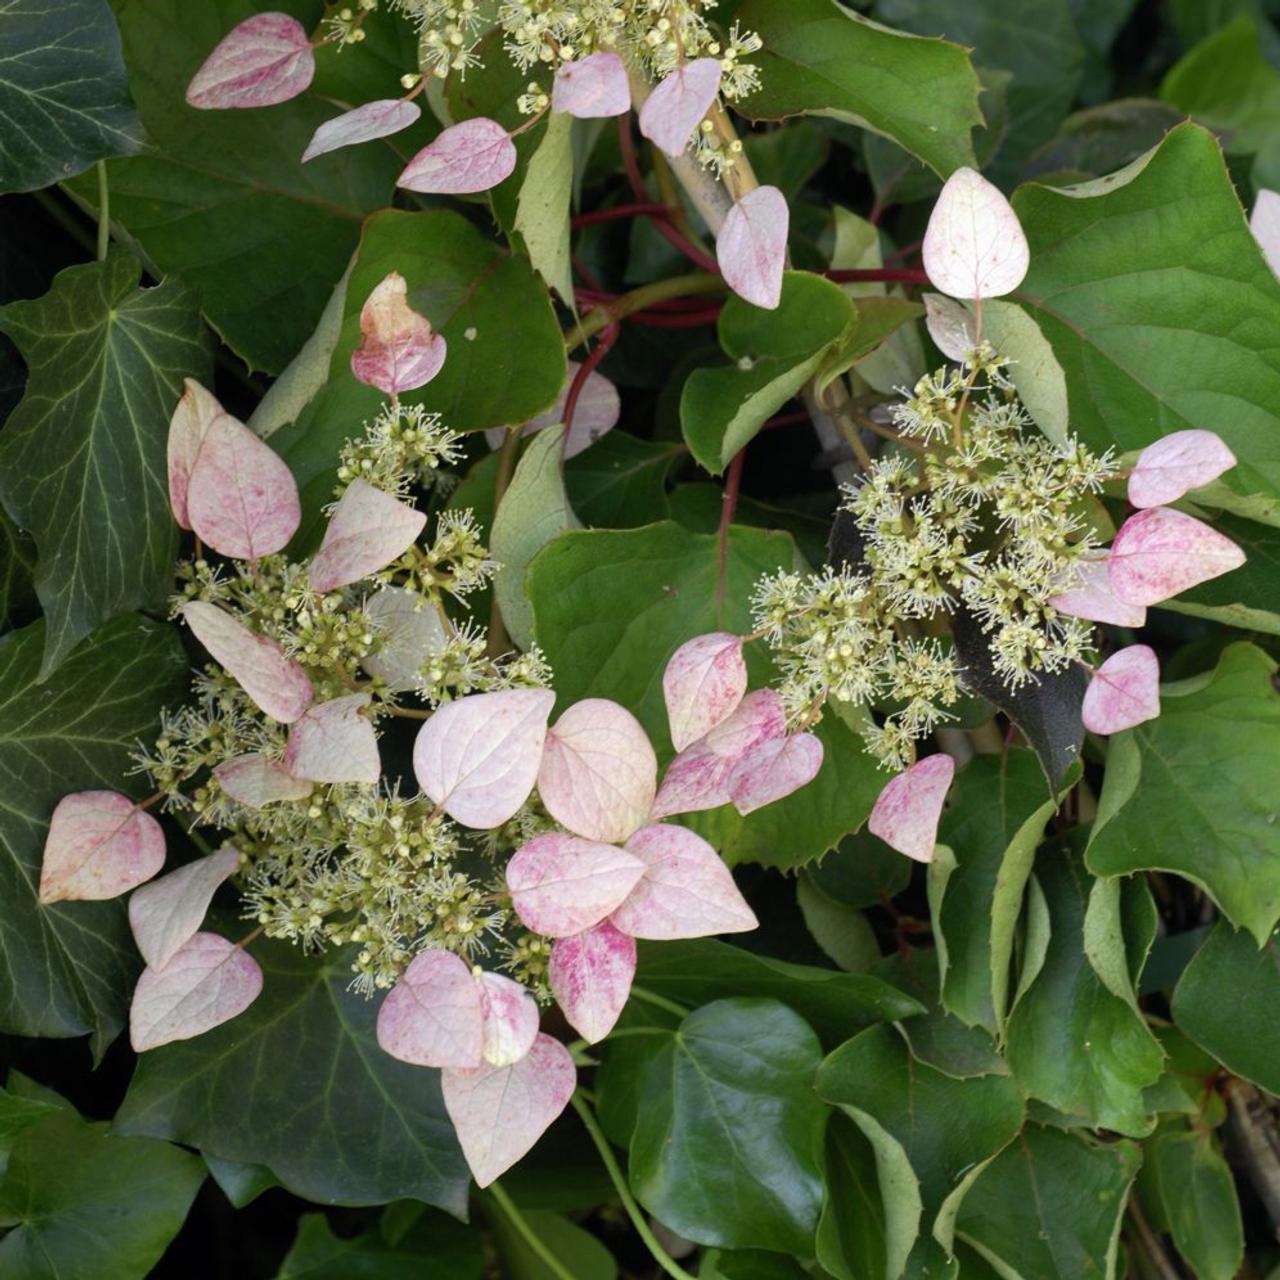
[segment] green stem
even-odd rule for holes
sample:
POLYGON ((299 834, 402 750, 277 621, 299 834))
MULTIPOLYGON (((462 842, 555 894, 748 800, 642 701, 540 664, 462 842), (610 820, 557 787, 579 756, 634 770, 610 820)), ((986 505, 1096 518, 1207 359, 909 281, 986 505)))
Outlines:
POLYGON ((533 1230, 512 1200, 499 1183, 495 1181, 488 1188, 489 1194, 536 1256, 558 1280, 575 1280, 574 1275, 551 1253, 546 1244, 533 1230))
MULTIPOLYGON (((500 455, 494 490, 494 514, 495 520, 501 504, 515 471, 523 433, 523 425, 509 427, 500 455)), ((511 640, 502 617, 496 591, 492 594, 487 649, 490 659, 499 657, 511 648, 511 640)))
POLYGON ((570 1100, 600 1154, 607 1172, 634 1227, 660 1268, 675 1280, 696 1280, 675 1262, 661 1245, 647 1223, 643 1212, 631 1193, 625 1177, 601 1128, 587 1103, 575 1093, 570 1100))
POLYGON ((632 984, 630 994, 644 1002, 665 1010, 682 1019, 688 1016, 691 1011, 689 1008, 650 991, 642 987, 632 984))
POLYGON ((583 317, 579 324, 565 334, 565 348, 571 351, 613 323, 656 302, 683 297, 726 292, 728 287, 721 277, 702 272, 694 272, 658 281, 640 287, 595 307, 583 317))
POLYGON ((110 243, 110 215, 108 177, 105 162, 100 159, 96 164, 99 201, 96 252, 98 261, 103 261, 107 256, 110 243))

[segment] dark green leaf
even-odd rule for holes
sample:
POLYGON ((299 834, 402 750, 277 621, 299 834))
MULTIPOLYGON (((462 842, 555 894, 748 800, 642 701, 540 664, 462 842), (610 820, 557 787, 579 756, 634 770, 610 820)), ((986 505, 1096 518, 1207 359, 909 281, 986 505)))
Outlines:
POLYGON ((827 1057, 818 1075, 817 1088, 821 1096, 847 1112, 880 1153, 883 1188, 890 1142, 897 1145, 918 1181, 923 1230, 944 1250, 950 1250, 955 1214, 973 1180, 988 1160, 1015 1136, 1023 1124, 1023 1103, 1017 1087, 1009 1077, 990 1075, 960 1081, 915 1060, 902 1036, 893 1027, 870 1027, 827 1057))
POLYGON ((98 159, 138 152, 143 143, 141 126, 129 96, 118 30, 107 0, 4 0, 0 7, 6 45, 0 89, 0 191, 32 191, 82 172, 98 159))
POLYGON ((1101 176, 1122 168, 1158 144, 1166 132, 1186 118, 1169 104, 1146 98, 1123 98, 1074 113, 1064 121, 1059 133, 1036 152, 1027 166, 1031 175, 1073 172, 1091 176, 1101 176))
POLYGON ((1273 938, 1260 948, 1249 934, 1220 921, 1183 973, 1173 997, 1173 1013, 1178 1028, 1236 1074, 1246 1077, 1273 1093, 1280 1093, 1280 1027, 1273 1013, 1280 1004, 1280 949, 1273 938))
POLYGON ((35 584, 49 625, 42 674, 46 677, 91 630, 116 614, 161 603, 170 586, 178 533, 169 511, 166 466, 167 426, 185 375, 207 380, 210 362, 194 298, 178 281, 168 281, 154 289, 137 289, 141 269, 129 255, 117 252, 104 262, 65 269, 42 299, 12 303, 0 312, 0 329, 16 342, 31 371, 26 394, 0 437, 0 498, 16 524, 32 533, 38 550, 35 584))
MULTIPOLYGON (((1021 989, 1008 1020, 1006 1055, 1017 1081, 1028 1094, 1091 1126, 1139 1136, 1152 1128, 1142 1092, 1160 1076, 1164 1055, 1136 1006, 1128 971, 1117 975, 1113 957, 1103 951, 1094 934, 1100 932, 1093 898, 1106 891, 1088 875, 1078 854, 1066 847, 1049 847, 1037 858, 1035 874, 1049 908, 1048 945, 1033 978, 1023 977, 1021 989), (1093 963, 1085 948, 1099 956, 1093 963)), ((1096 911, 1105 912, 1110 903, 1098 898, 1096 911)))
POLYGON ((1137 1188, 1149 1210, 1153 1225, 1171 1234, 1180 1254, 1191 1266, 1198 1280, 1234 1280, 1243 1262, 1244 1243, 1240 1207, 1232 1173, 1209 1131, 1161 1130, 1144 1144, 1144 1161, 1137 1188))
POLYGON ((374 1032, 377 1004, 347 990, 351 974, 342 956, 324 964, 286 943, 258 941, 253 947, 266 975, 262 996, 236 1019, 192 1040, 168 1045, 143 1056, 115 1123, 118 1132, 170 1138, 230 1160, 265 1166, 293 1193, 328 1204, 374 1204, 397 1198, 417 1198, 460 1215, 465 1208, 468 1175, 441 1100, 437 1072, 400 1063, 378 1047, 374 1032))
POLYGON ((912 862, 865 830, 841 840, 837 848, 806 869, 806 873, 822 891, 832 898, 849 906, 864 907, 879 905, 898 894, 909 883, 912 862))
POLYGON ((1088 851, 1089 868, 1099 875, 1122 875, 1153 868, 1172 871, 1203 886, 1228 916, 1264 943, 1280 916, 1280 836, 1274 780, 1280 767, 1280 694, 1273 685, 1274 662, 1260 648, 1237 643, 1224 651, 1215 670, 1162 689, 1160 717, 1110 739, 1105 783, 1088 851))
MULTIPOLYGON (((192 75, 228 30, 261 7, 250 0, 222 0, 192 5, 183 0, 114 0, 133 94, 151 145, 143 155, 109 162, 110 212, 161 271, 176 273, 197 290, 208 321, 251 367, 278 373, 310 335, 357 242, 363 216, 389 202, 402 161, 386 143, 348 149, 301 164, 301 155, 317 126, 334 115, 334 108, 313 93, 261 110, 195 110, 184 104, 184 91, 192 75)), ((322 6, 312 0, 273 0, 273 8, 291 11, 307 25, 316 23, 322 6)), ((71 184, 77 195, 96 210, 97 186, 91 174, 71 184)))
POLYGON ((114 1136, 106 1123, 89 1123, 67 1108, 22 1132, 14 1143, 0 1191, 0 1222, 14 1227, 0 1242, 0 1273, 10 1280, 139 1280, 148 1274, 181 1226, 206 1172, 200 1159, 165 1142, 114 1136))
POLYGON ((587 526, 609 528, 632 528, 669 516, 665 482, 673 462, 684 451, 679 444, 642 440, 616 429, 605 435, 589 448, 565 463, 565 481, 573 508, 587 526))
POLYGON ((939 841, 950 850, 929 867, 931 915, 943 965, 942 1002, 947 1009, 971 1025, 983 1026, 994 1035, 1001 1031, 1006 1013, 1014 938, 1026 884, 1044 829, 1054 810, 1054 800, 1045 800, 1043 778, 1034 752, 1015 748, 998 755, 976 755, 958 772, 939 831, 939 841))
POLYGON ((35 545, 29 536, 17 528, 0 507, 0 631, 7 631, 30 620, 36 613, 36 596, 34 582, 36 558, 35 545))
POLYGON ((56 1103, 26 1096, 0 1088, 0 1178, 7 1167, 9 1154, 17 1138, 28 1128, 43 1121, 60 1109, 56 1103))
MULTIPOLYGON (((826 1139, 825 1198, 817 1232, 816 1251, 819 1264, 837 1280, 886 1280, 890 1250, 887 1238, 891 1223, 904 1239, 908 1233, 908 1222, 902 1220, 902 1203, 890 1204, 882 1191, 875 1149, 850 1117, 837 1112, 829 1122, 826 1139)), ((897 1243, 902 1255, 910 1249, 910 1240, 901 1239, 897 1243)), ((916 1224, 910 1222, 910 1238, 914 1239, 916 1224)))
POLYGON ((831 898, 816 885, 803 869, 796 882, 797 903, 809 932, 824 954, 838 967, 848 972, 867 972, 881 957, 880 947, 873 928, 862 911, 831 898))
POLYGON ((205 1162, 211 1175, 231 1204, 237 1209, 245 1207, 266 1191, 280 1185, 274 1174, 263 1166, 240 1163, 204 1153, 205 1162))
POLYGON ((877 26, 828 0, 791 0, 782 8, 768 0, 744 0, 737 13, 744 28, 760 33, 765 47, 757 58, 763 86, 739 105, 750 118, 774 119, 803 112, 832 116, 864 127, 893 140, 945 177, 958 166, 975 163, 967 133, 982 120, 977 106, 978 82, 966 52, 957 45, 912 37, 877 26))
POLYGON ((784 1002, 801 1015, 827 1043, 836 1043, 875 1022, 895 1020, 923 1012, 919 1002, 884 980, 871 976, 785 962, 756 954, 717 940, 702 939, 658 944, 640 943, 637 982, 644 988, 689 1007, 728 996, 765 995, 784 1002))
MULTIPOLYGON (((589 1232, 558 1213, 520 1209, 525 1223, 564 1271, 553 1271, 517 1229, 502 1207, 494 1202, 491 1216, 498 1249, 504 1269, 503 1274, 509 1280, 562 1280, 565 1271, 575 1280, 616 1280, 618 1269, 616 1262, 604 1245, 589 1232)), ((420 1271, 414 1280, 422 1280, 420 1271)))
POLYGON ((0 1027, 14 1034, 67 1037, 93 1032, 95 1053, 100 1054, 121 1027, 132 981, 140 967, 126 921, 123 901, 38 904, 37 889, 48 820, 58 800, 73 790, 125 786, 129 758, 138 741, 155 736, 162 706, 179 704, 185 694, 187 664, 174 628, 127 616, 101 629, 74 653, 44 685, 37 682, 44 637, 43 621, 0 638, 0 855, 0 945, 6 976, 0 999, 0 1027))
POLYGON ((685 384, 680 406, 682 432, 695 458, 711 473, 720 474, 739 451, 757 434, 766 420, 798 393, 832 348, 855 323, 855 312, 848 296, 837 286, 814 274, 793 271, 785 274, 781 300, 776 310, 765 310, 732 296, 724 306, 717 326, 720 345, 733 363, 721 367, 696 369, 685 384))
POLYGON ((1020 190, 1014 204, 1030 240, 1031 269, 1018 294, 1053 347, 1067 379, 1073 429, 1091 446, 1135 450, 1172 431, 1195 426, 1220 432, 1240 461, 1223 479, 1234 508, 1248 515, 1247 498, 1267 500, 1274 512, 1280 491, 1280 454, 1273 448, 1280 426, 1280 289, 1243 219, 1240 204, 1212 134, 1189 123, 1172 130, 1155 150, 1120 173, 1065 193, 1029 183, 1020 190))
POLYGON ((735 1251, 709 1250, 703 1255, 699 1269, 699 1280, 809 1280, 810 1274, 794 1259, 782 1254, 760 1250, 745 1250, 735 1251))
POLYGON ((336 1236, 323 1213, 307 1213, 299 1219, 297 1238, 280 1266, 276 1280, 420 1280, 432 1274, 451 1280, 480 1280, 483 1273, 483 1255, 479 1233, 440 1213, 427 1211, 394 1243, 387 1241, 381 1232, 371 1231, 345 1238, 336 1236))
POLYGON ((1026 1280, 1057 1280, 1069 1276, 1111 1280, 1115 1276, 1119 1226, 1131 1184, 1142 1160, 1135 1143, 1123 1141, 1102 1144, 1049 1128, 1031 1125, 981 1173, 962 1205, 957 1224, 958 1236, 998 1266, 1001 1275, 1016 1275, 1026 1280))
POLYGON ((811 1249, 822 1195, 821 1146, 827 1111, 813 1091, 813 1078, 822 1054, 811 1028, 793 1010, 768 999, 740 998, 717 1001, 691 1013, 648 1061, 642 1078, 638 1117, 631 1141, 629 1177, 639 1201, 665 1225, 687 1238, 732 1249, 760 1248, 806 1255, 811 1249))

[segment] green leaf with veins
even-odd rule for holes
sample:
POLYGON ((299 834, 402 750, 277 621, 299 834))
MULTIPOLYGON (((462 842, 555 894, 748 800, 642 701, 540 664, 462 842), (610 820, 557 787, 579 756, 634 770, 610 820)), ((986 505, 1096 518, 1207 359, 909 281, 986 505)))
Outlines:
POLYGON ((1110 738, 1104 785, 1087 853, 1089 868, 1098 875, 1125 875, 1144 870, 1169 870, 1205 888, 1227 917, 1265 943, 1280 917, 1280 826, 1275 778, 1280 775, 1280 693, 1272 683, 1276 664, 1262 649, 1240 642, 1225 649, 1215 670, 1161 689, 1161 716, 1110 738))
POLYGON ((666 482, 673 463, 685 450, 679 443, 642 440, 620 430, 613 430, 565 464, 565 482, 573 508, 587 526, 612 528, 635 527, 668 517, 670 505, 666 493, 666 482))
POLYGON ((0 507, 0 633, 27 622, 38 611, 34 582, 36 559, 35 546, 31 538, 17 527, 0 507))
POLYGON ((305 1198, 328 1204, 379 1204, 395 1198, 415 1198, 462 1216, 470 1179, 440 1095, 438 1072, 398 1062, 377 1045, 374 1027, 378 1004, 349 991, 349 957, 336 953, 324 962, 287 943, 259 940, 252 949, 266 976, 262 995, 239 1017, 191 1040, 171 1044, 143 1055, 115 1122, 116 1132, 168 1138, 230 1160, 268 1167, 286 1188, 305 1198))
POLYGON ((480 1233, 437 1212, 425 1211, 397 1241, 389 1241, 382 1230, 370 1230, 354 1236, 336 1236, 323 1213, 305 1213, 299 1219, 296 1237, 277 1274, 276 1280, 418 1280, 434 1274, 448 1280, 480 1280, 484 1270, 480 1233))
MULTIPOLYGON (((315 91, 266 109, 198 110, 185 105, 184 91, 196 69, 231 28, 263 7, 249 0, 114 0, 131 88, 151 145, 142 155, 108 162, 110 213, 161 272, 174 272, 197 291, 207 320, 251 368, 278 374, 310 335, 358 240, 363 218, 390 202, 404 159, 396 153, 397 138, 343 150, 302 164, 300 157, 316 128, 336 113, 315 91)), ((314 0, 273 0, 271 8, 291 13, 309 27, 318 23, 323 7, 314 0)), ((96 212, 98 191, 92 174, 70 183, 75 195, 96 212)))
POLYGON ((159 606, 171 586, 178 531, 169 511, 166 454, 168 424, 185 376, 208 379, 209 353, 192 294, 175 280, 151 289, 139 289, 140 268, 135 260, 120 251, 102 262, 65 269, 42 299, 12 303, 0 311, 0 330, 14 340, 31 370, 25 395, 0 436, 0 498, 15 523, 32 534, 38 551, 35 585, 48 622, 42 677, 46 676, 99 624, 130 609, 159 606))
POLYGON ((6 39, 0 65, 0 192, 32 191, 78 174, 102 158, 136 153, 144 145, 141 124, 131 101, 116 23, 107 0, 0 0, 0 20, 6 39))
POLYGON ((187 662, 174 628, 131 616, 117 619, 93 635, 43 684, 37 682, 46 625, 41 621, 0 638, 0 900, 0 951, 7 979, 0 990, 0 1029, 16 1035, 70 1037, 92 1033, 94 1054, 99 1057, 122 1026, 130 989, 141 965, 130 936, 123 900, 40 905, 37 891, 48 820, 59 799, 78 789, 138 789, 137 781, 125 779, 130 756, 139 741, 154 738, 162 706, 179 704, 186 694, 187 662))

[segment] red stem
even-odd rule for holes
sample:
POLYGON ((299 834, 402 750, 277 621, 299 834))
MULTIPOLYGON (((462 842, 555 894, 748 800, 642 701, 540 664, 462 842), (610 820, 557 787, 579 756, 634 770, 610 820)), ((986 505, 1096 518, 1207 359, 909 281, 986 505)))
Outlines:
POLYGON ((919 254, 923 245, 923 240, 917 240, 896 250, 887 256, 884 261, 886 266, 892 263, 905 260, 919 254))
POLYGON ((881 268, 877 269, 831 269, 824 272, 825 277, 835 282, 851 283, 858 282, 896 282, 916 284, 929 284, 929 279, 926 272, 920 269, 892 268, 881 268))
POLYGON ((742 474, 746 451, 745 447, 734 456, 729 466, 722 498, 722 508, 718 532, 718 576, 716 600, 717 606, 717 616, 719 616, 725 598, 728 542, 729 531, 735 514, 741 487, 742 474))
POLYGON ((765 422, 761 429, 766 430, 774 429, 793 425, 806 424, 811 421, 810 414, 803 409, 789 413, 776 415, 765 422))
POLYGON ((571 229, 575 230, 584 227, 600 223, 643 216, 659 218, 669 218, 673 213, 668 206, 660 203, 645 202, 620 205, 594 211, 577 216, 571 220, 571 229))
POLYGON ((635 200, 642 203, 650 199, 639 165, 631 129, 630 113, 626 113, 618 117, 618 129, 620 152, 626 174, 635 200))
POLYGON ((613 321, 603 329, 595 346, 583 361, 574 378, 566 398, 564 414, 564 434, 562 438, 562 450, 569 437, 578 401, 588 378, 612 348, 617 340, 620 332, 620 327, 617 321, 613 321))
POLYGON ((632 314, 629 318, 644 327, 670 329, 685 329, 714 325, 719 317, 719 308, 712 307, 698 312, 676 313, 653 313, 645 310, 632 314))

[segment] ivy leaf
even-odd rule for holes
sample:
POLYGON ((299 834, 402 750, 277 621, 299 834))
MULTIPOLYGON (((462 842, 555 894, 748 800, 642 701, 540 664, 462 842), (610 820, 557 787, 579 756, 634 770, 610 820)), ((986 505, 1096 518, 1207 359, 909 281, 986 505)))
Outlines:
POLYGON ((297 1235, 277 1274, 276 1280, 418 1280, 433 1273, 454 1280, 481 1280, 484 1268, 480 1233, 437 1212, 424 1211, 397 1239, 389 1239, 385 1214, 381 1228, 350 1237, 336 1236, 323 1213, 305 1213, 299 1218, 297 1235))
POLYGON ((1136 1005, 1129 973, 1117 974, 1114 953, 1100 953, 1097 940, 1115 903, 1108 898, 1108 888, 1089 877, 1078 855, 1067 847, 1046 848, 1036 863, 1035 875, 1048 906, 1048 940, 1029 971, 1025 971, 1006 1028, 1008 1061, 1017 1081, 1028 1094, 1087 1125, 1136 1136, 1149 1132, 1151 1125, 1142 1092, 1160 1077, 1164 1054, 1136 1005))
POLYGON ((38 551, 35 585, 48 622, 42 679, 50 674, 82 638, 105 620, 134 608, 159 604, 170 587, 177 532, 169 510, 166 463, 167 424, 185 375, 207 377, 209 357, 192 294, 174 280, 153 289, 138 289, 140 266, 127 254, 117 253, 106 261, 63 270, 43 299, 12 303, 0 312, 0 330, 14 340, 31 370, 27 391, 0 438, 0 497, 15 523, 32 532, 38 551))
POLYGON ((0 506, 0 633, 21 625, 33 618, 37 612, 37 601, 34 584, 36 554, 34 542, 12 522, 0 506))
POLYGON ((959 1080, 915 1060, 902 1036, 892 1027, 871 1027, 841 1046, 823 1062, 815 1084, 819 1095, 849 1115, 875 1147, 882 1174, 894 1167, 903 1179, 902 1156, 917 1180, 923 1225, 933 1242, 950 1252, 955 1215, 967 1191, 988 1161, 1012 1140, 1022 1126, 1024 1110, 1019 1088, 1008 1076, 990 1075, 959 1080))
POLYGON ((181 1226, 207 1171, 196 1156, 162 1141, 114 1136, 108 1124, 87 1122, 69 1108, 60 1108, 22 1131, 14 1142, 0 1190, 0 1222, 13 1228, 0 1241, 0 1270, 8 1280, 44 1280, 54 1274, 62 1280, 131 1280, 149 1273, 181 1226))
MULTIPOLYGON (((218 333, 251 367, 277 374, 297 352, 313 329, 357 242, 363 217, 389 202, 401 163, 389 145, 369 146, 301 163, 301 157, 316 129, 333 115, 333 108, 314 91, 282 104, 257 110, 203 111, 186 106, 183 95, 195 71, 230 30, 261 7, 247 0, 225 0, 193 7, 184 0, 120 0, 117 8, 130 87, 151 144, 144 154, 108 162, 110 211, 159 269, 177 274, 198 292, 203 310, 218 333)), ((270 5, 313 24, 319 9, 298 0, 281 0, 270 5)), ((91 174, 70 184, 76 195, 96 211, 99 191, 91 174)), ((368 281, 361 302, 375 282, 368 281)))
POLYGON ((1201 428, 1218 432, 1240 462, 1222 481, 1223 505, 1249 515, 1251 503, 1280 498, 1280 458, 1273 445, 1280 428, 1280 287, 1248 229, 1214 136, 1194 124, 1171 129, 1159 146, 1115 175, 1062 192, 1033 184, 1024 185, 1013 202, 1031 243, 1031 268, 1018 296, 1054 349, 1066 378, 1073 430, 1091 447, 1136 450, 1177 429, 1201 428), (1242 313, 1253 319, 1245 328, 1238 323, 1242 313))
POLYGON ((1272 782, 1280 768, 1280 694, 1272 684, 1276 665, 1262 649, 1240 642, 1225 649, 1215 670, 1161 689, 1161 716, 1110 738, 1104 787, 1087 854, 1089 868, 1097 875, 1125 875, 1150 868, 1171 871, 1204 887, 1227 917, 1265 943, 1280 916, 1280 828, 1276 823, 1276 794, 1272 782))
POLYGON ((1280 1093, 1280 1031, 1271 1013, 1280 1001, 1280 952, 1274 938, 1259 948, 1246 931, 1233 929, 1221 920, 1185 969, 1173 995, 1173 1014, 1177 1026, 1198 1045, 1231 1070, 1273 1093, 1280 1093))
POLYGON ((106 0, 7 0, 3 7, 6 40, 5 73, 0 85, 0 118, 6 122, 0 142, 0 192, 32 191, 77 174, 104 157, 134 154, 144 145, 142 129, 130 97, 115 19, 106 0))
POLYGON ((126 616, 95 632, 44 685, 37 683, 45 626, 42 621, 0 639, 0 782, 7 800, 0 812, 0 948, 7 976, 0 1002, 0 1024, 7 1033, 68 1038, 92 1032, 94 1052, 100 1054, 122 1026, 130 986, 140 967, 128 928, 124 901, 38 905, 37 891, 48 820, 57 802, 70 790, 119 785, 138 740, 154 736, 161 706, 178 704, 185 695, 187 662, 173 628, 126 616))
POLYGON ((1102 1280, 1112 1280, 1116 1273, 1120 1221, 1142 1156, 1136 1144, 1124 1141, 1097 1144, 1086 1137, 1030 1124, 978 1177, 961 1207, 957 1223, 958 1238, 969 1243, 1003 1275, 1038 1276, 1095 1276, 1102 1280))
POLYGON ((690 1013, 647 1060, 639 1082, 639 1114, 630 1145, 629 1178, 639 1201, 671 1230, 705 1244, 806 1254, 811 1250, 822 1194, 820 1152, 827 1111, 812 1090, 812 1079, 822 1055, 817 1038, 801 1017, 777 1001, 755 998, 718 1000, 690 1013))
POLYGON ((752 119, 776 119, 801 112, 829 116, 867 128, 898 143, 944 177, 957 167, 975 162, 968 132, 982 120, 977 104, 979 85, 966 50, 955 44, 893 32, 826 0, 792 0, 782 9, 768 0, 744 0, 737 13, 742 28, 759 33, 765 46, 753 61, 760 67, 762 87, 737 105, 752 119))
POLYGON ((169 1138, 224 1159, 268 1167, 286 1188, 305 1198, 327 1204, 379 1204, 398 1197, 418 1199, 462 1215, 469 1176, 443 1106, 436 1072, 399 1062, 379 1048, 374 1034, 378 1004, 349 991, 348 957, 336 955, 323 964, 287 943, 261 940, 252 947, 266 977, 260 998, 238 1018, 197 1038, 165 1046, 143 1056, 115 1121, 115 1132, 169 1138))
POLYGON ((789 272, 784 275, 781 301, 775 310, 765 310, 732 296, 723 308, 717 329, 722 348, 734 364, 695 370, 686 382, 680 404, 681 429, 696 459, 711 473, 720 474, 735 455, 758 433, 764 422, 802 388, 832 348, 855 323, 855 312, 847 295, 837 286, 811 273, 789 272))
POLYGON ((838 1112, 832 1116, 827 1130, 825 1176, 826 1194, 817 1232, 816 1251, 819 1264, 837 1280, 879 1280, 899 1275, 917 1235, 921 1210, 918 1183, 908 1164, 882 1143, 880 1152, 847 1115, 838 1112))

